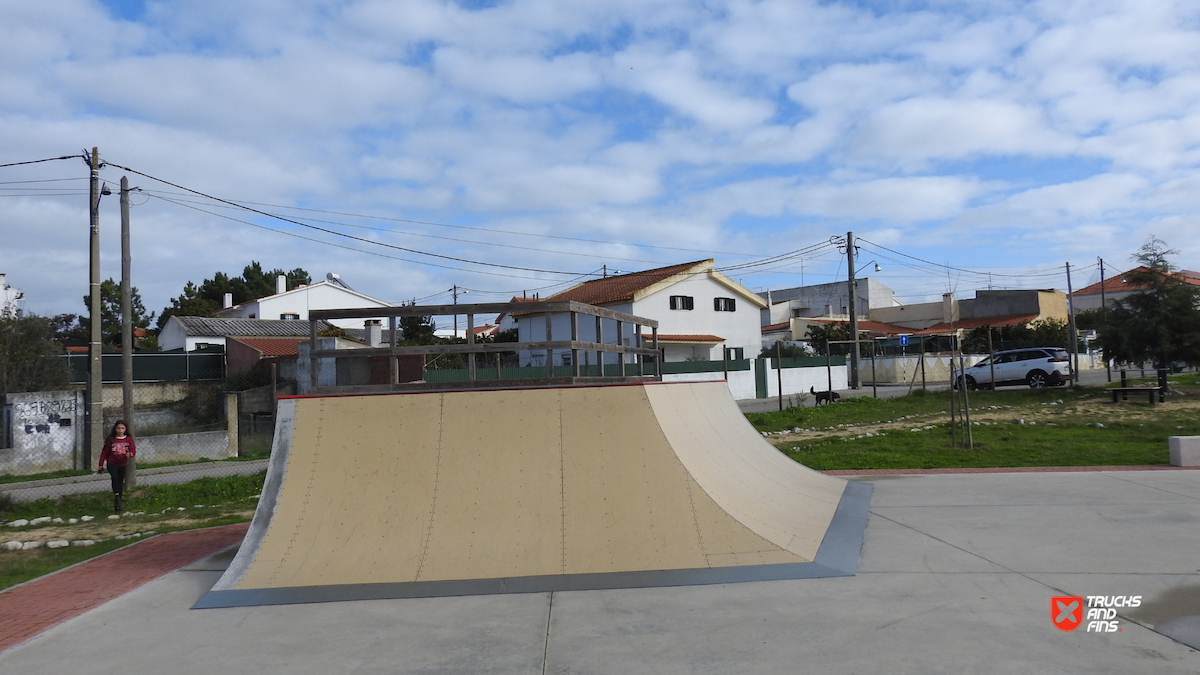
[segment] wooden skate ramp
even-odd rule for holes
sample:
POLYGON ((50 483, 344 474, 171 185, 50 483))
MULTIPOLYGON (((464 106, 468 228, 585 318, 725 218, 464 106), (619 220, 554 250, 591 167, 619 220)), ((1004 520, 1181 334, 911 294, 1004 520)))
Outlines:
POLYGON ((249 534, 229 570, 196 608, 341 600, 671 585, 854 574, 865 525, 869 486, 824 476, 794 463, 770 446, 745 420, 722 382, 311 397, 282 400, 268 479, 249 534))

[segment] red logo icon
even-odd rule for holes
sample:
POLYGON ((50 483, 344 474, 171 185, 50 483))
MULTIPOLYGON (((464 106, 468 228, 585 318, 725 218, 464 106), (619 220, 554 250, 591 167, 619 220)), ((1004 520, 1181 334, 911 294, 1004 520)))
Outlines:
POLYGON ((1084 614, 1084 598, 1080 596, 1060 596, 1052 598, 1052 610, 1051 615, 1054 625, 1061 630, 1067 632, 1072 631, 1079 627, 1082 622, 1084 614))

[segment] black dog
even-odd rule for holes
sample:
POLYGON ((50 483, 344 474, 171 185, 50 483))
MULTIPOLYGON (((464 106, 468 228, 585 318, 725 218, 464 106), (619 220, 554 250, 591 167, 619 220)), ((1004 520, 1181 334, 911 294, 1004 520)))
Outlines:
POLYGON ((812 386, 810 386, 810 393, 815 396, 815 405, 819 406, 823 403, 827 404, 832 402, 836 402, 840 401, 840 396, 837 392, 829 391, 816 392, 812 386))

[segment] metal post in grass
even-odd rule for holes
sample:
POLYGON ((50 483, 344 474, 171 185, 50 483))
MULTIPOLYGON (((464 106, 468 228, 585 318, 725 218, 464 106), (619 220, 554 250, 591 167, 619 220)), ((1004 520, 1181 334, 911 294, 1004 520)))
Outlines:
POLYGON ((828 339, 826 341, 826 346, 827 384, 827 391, 832 392, 832 381, 831 360, 830 343, 828 339))
POLYGON ((957 436, 957 418, 956 414, 957 398, 957 393, 955 381, 954 362, 954 355, 952 350, 950 358, 949 378, 950 388, 950 413, 951 421, 950 425, 952 437, 952 447, 958 447, 957 436))
MULTIPOLYGON (((969 403, 968 388, 965 383, 965 376, 962 388, 963 404, 963 417, 965 428, 964 438, 968 449, 973 449, 973 433, 971 427, 969 408, 969 403)), ((960 352, 959 358, 960 372, 965 372, 965 359, 960 352)))
POLYGON ((784 411, 783 400, 782 373, 781 348, 781 341, 777 340, 775 345, 776 351, 775 363, 777 374, 777 390, 779 411, 784 411))
POLYGON ((927 388, 925 365, 925 338, 923 336, 920 342, 920 367, 922 383, 922 390, 928 389, 927 388))
POLYGON ((994 370, 994 352, 992 338, 992 329, 989 325, 988 330, 988 341, 989 363, 991 388, 994 392, 996 385, 996 380, 994 370))
POLYGON ((877 382, 875 358, 876 356, 875 351, 876 343, 872 340, 871 346, 872 350, 871 357, 871 361, 872 383, 873 397, 877 399, 878 398, 877 389, 877 382))

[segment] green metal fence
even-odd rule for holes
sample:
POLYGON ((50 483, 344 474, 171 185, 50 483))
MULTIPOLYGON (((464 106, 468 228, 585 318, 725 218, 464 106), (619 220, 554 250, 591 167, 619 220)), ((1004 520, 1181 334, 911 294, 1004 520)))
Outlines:
MULTIPOLYGON (((225 356, 220 353, 194 353, 141 353, 133 355, 133 380, 137 382, 190 381, 221 380, 225 378, 225 356)), ((121 354, 103 354, 101 359, 102 381, 108 383, 118 383, 122 381, 122 371, 121 354)), ((72 383, 86 383, 88 379, 88 356, 84 354, 70 354, 65 356, 71 371, 72 383)))

